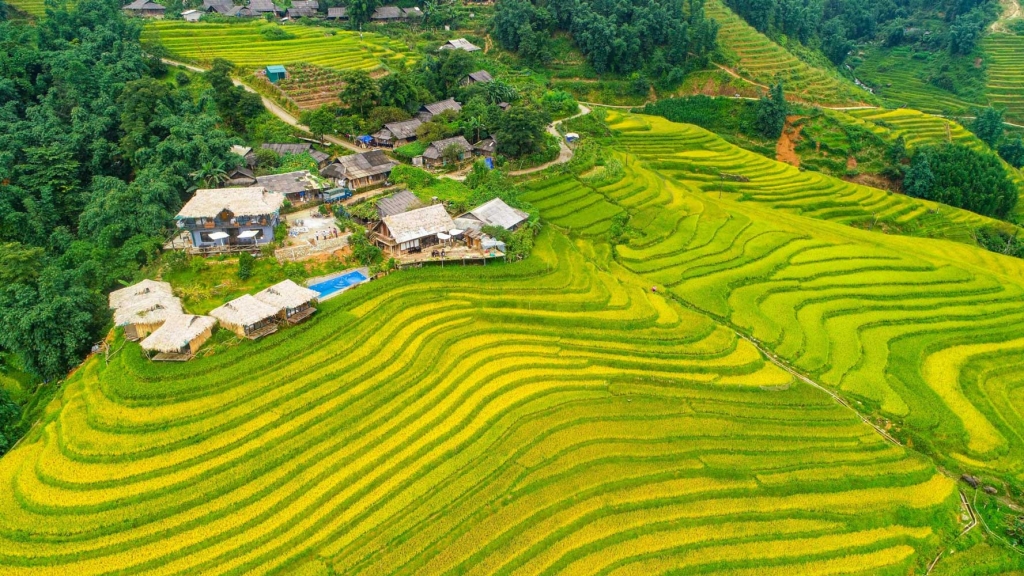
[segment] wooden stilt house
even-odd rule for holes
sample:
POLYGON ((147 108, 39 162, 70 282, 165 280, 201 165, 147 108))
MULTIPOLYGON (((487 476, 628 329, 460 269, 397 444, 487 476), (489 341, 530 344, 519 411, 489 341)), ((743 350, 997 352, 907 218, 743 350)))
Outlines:
POLYGON ((211 311, 210 315, 217 319, 223 327, 235 332, 238 336, 254 340, 273 333, 277 331, 278 309, 257 299, 253 295, 246 294, 211 311))
POLYGON ((316 310, 315 305, 319 296, 319 292, 300 286, 291 280, 286 280, 257 293, 254 297, 258 300, 276 309, 280 319, 291 324, 298 324, 311 316, 316 310))
POLYGON ((170 317, 156 330, 141 342, 141 346, 149 355, 151 360, 160 361, 186 361, 191 359, 211 335, 216 322, 214 318, 207 316, 199 316, 187 314, 179 314, 170 317))

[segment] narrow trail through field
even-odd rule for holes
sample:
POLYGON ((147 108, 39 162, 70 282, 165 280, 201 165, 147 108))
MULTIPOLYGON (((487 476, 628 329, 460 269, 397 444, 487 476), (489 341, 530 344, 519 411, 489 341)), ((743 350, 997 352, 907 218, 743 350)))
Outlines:
POLYGON ((744 77, 737 73, 733 69, 723 65, 716 63, 711 63, 715 66, 729 75, 733 77, 742 81, 760 88, 767 91, 769 87, 744 77))

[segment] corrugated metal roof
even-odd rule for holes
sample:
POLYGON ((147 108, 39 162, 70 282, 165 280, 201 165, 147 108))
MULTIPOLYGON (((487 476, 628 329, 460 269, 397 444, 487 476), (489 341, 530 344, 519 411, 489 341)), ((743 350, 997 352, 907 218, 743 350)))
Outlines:
POLYGON ((391 196, 377 200, 376 204, 379 216, 382 218, 410 211, 410 210, 419 208, 423 205, 418 198, 409 190, 403 190, 391 196))
POLYGON ((448 110, 452 110, 459 113, 462 109, 461 104, 452 98, 450 98, 445 100, 423 105, 421 110, 428 112, 432 115, 437 115, 448 110))
POLYGON ((479 220, 485 225, 499 226, 507 230, 513 228, 528 219, 528 214, 520 210, 511 207, 499 198, 495 198, 490 201, 483 204, 467 213, 479 220))
POLYGON ((423 156, 427 158, 434 159, 441 158, 444 150, 450 146, 454 145, 458 146, 465 152, 470 152, 473 148, 463 136, 449 138, 435 141, 424 151, 423 156))

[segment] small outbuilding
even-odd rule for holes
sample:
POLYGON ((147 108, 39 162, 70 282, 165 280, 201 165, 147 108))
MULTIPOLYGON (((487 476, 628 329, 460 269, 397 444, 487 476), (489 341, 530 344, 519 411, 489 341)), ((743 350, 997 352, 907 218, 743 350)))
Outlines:
POLYGON ((444 157, 444 152, 449 148, 454 147, 458 149, 458 160, 463 160, 473 152, 473 146, 462 136, 459 136, 435 141, 423 152, 423 159, 426 166, 435 167, 446 165, 448 160, 444 157))
POLYGON ((223 327, 235 332, 238 336, 254 340, 273 333, 277 331, 278 309, 257 299, 253 295, 246 294, 227 303, 211 311, 210 315, 217 319, 223 327))
POLYGON ((257 163, 256 156, 251 147, 235 145, 229 150, 233 153, 243 158, 245 166, 251 169, 256 167, 257 163))
POLYGON ((281 65, 268 65, 265 69, 266 76, 269 81, 273 83, 279 82, 287 77, 287 72, 285 67, 281 65))
POLYGON ((481 70, 470 73, 459 82, 463 86, 479 83, 488 83, 494 80, 492 76, 486 70, 481 70))
POLYGON ((423 207, 422 203, 410 190, 402 190, 390 196, 377 200, 376 203, 377 212, 380 219, 423 207))
POLYGON ((117 308, 114 313, 114 324, 124 329, 125 338, 131 341, 136 341, 149 335, 162 326, 165 321, 173 316, 181 315, 183 311, 181 303, 178 298, 165 294, 157 294, 149 295, 130 304, 117 308))
POLYGON ((168 318, 161 326, 141 342, 141 346, 149 355, 152 360, 159 361, 186 361, 191 359, 211 335, 216 322, 213 317, 184 314, 179 314, 168 318))
POLYGON ((304 170, 279 174, 260 176, 256 176, 258 186, 264 188, 270 192, 280 194, 293 203, 299 203, 311 200, 322 191, 321 185, 315 180, 310 172, 304 170))
POLYGON ((454 223, 443 206, 438 203, 423 208, 385 217, 373 228, 375 243, 391 256, 422 251, 423 248, 439 244, 438 234, 448 235, 455 227, 454 223))
POLYGON ((462 108, 461 104, 452 98, 445 100, 423 105, 418 112, 416 117, 423 122, 427 122, 431 121, 433 117, 447 111, 452 111, 456 113, 461 112, 462 108))
POLYGON ((347 7, 341 6, 343 7, 329 7, 327 11, 327 19, 332 20, 348 20, 349 18, 348 11, 347 7))
POLYGON ((287 16, 293 19, 305 17, 312 17, 316 16, 319 9, 319 4, 318 0, 293 0, 291 6, 287 11, 287 16))
POLYGON ((253 171, 245 167, 235 167, 226 172, 227 179, 225 183, 227 186, 236 187, 240 186, 243 187, 252 186, 256 184, 257 182, 253 171))
POLYGON ((312 157, 317 164, 319 168, 323 168, 330 159, 330 155, 324 152, 318 150, 308 143, 265 143, 260 147, 274 151, 278 156, 297 155, 307 153, 312 157))
POLYGON ((182 12, 181 15, 184 20, 188 22, 196 22, 200 21, 203 13, 197 10, 191 9, 193 10, 187 10, 182 12))
POLYGON ((130 305, 154 295, 163 295, 168 297, 172 297, 172 288, 169 283, 145 279, 135 284, 111 292, 108 297, 108 301, 110 309, 115 309, 130 305))
POLYGON ((274 4, 272 0, 250 0, 248 8, 254 13, 258 15, 267 13, 274 14, 279 12, 280 8, 274 4))
POLYGON ((258 293, 254 297, 258 300, 278 310, 278 318, 292 324, 297 324, 309 318, 316 310, 315 305, 319 297, 319 293, 308 288, 300 286, 289 279, 274 285, 258 293))
POLYGON ((417 139, 417 129, 422 125, 422 121, 417 118, 404 121, 388 123, 379 131, 372 135, 375 144, 382 147, 391 148, 402 146, 417 139))
POLYGON ((401 21, 407 18, 402 9, 396 6, 378 6, 374 11, 370 17, 370 20, 376 22, 390 22, 401 21))
POLYGON ((529 218, 529 214, 523 211, 512 207, 499 198, 495 198, 454 219, 456 226, 465 229, 480 229, 486 226, 497 226, 509 231, 515 231, 529 218))
POLYGON ((473 153, 476 155, 489 158, 494 156, 497 150, 497 142, 493 137, 489 137, 474 144, 473 149, 473 153))
POLYGON ((459 38, 457 39, 451 40, 439 47, 439 50, 451 50, 455 49, 462 50, 469 52, 473 52, 481 50, 481 48, 471 43, 464 38, 459 38))

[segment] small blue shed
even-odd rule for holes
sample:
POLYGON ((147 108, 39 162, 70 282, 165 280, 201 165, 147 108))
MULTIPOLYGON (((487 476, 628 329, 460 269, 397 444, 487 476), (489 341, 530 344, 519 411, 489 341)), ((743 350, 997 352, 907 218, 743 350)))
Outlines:
POLYGON ((275 83, 282 79, 286 78, 287 74, 285 67, 281 65, 268 65, 265 70, 267 78, 270 82, 275 83))

